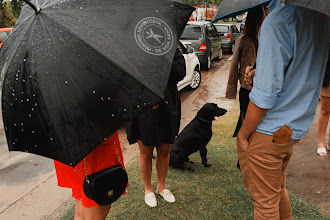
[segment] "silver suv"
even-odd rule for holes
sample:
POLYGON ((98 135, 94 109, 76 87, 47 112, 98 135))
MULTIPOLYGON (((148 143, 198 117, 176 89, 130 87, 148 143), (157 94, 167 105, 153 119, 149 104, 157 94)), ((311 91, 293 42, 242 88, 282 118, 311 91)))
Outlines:
POLYGON ((220 36, 218 32, 212 23, 207 21, 189 21, 186 26, 184 30, 180 40, 183 42, 190 42, 192 47, 194 48, 200 62, 204 69, 207 70, 211 67, 211 62, 213 59, 217 59, 221 60, 223 54, 221 46, 222 46, 222 41, 220 36))

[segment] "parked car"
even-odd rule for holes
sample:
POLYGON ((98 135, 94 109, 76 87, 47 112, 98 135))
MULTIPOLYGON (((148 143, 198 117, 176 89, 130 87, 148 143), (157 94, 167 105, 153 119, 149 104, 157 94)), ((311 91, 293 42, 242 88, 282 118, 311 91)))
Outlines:
POLYGON ((247 19, 244 18, 241 23, 240 26, 240 32, 244 32, 243 31, 245 24, 245 20, 247 19))
POLYGON ((179 82, 177 86, 179 91, 186 87, 189 89, 195 89, 199 87, 201 80, 200 63, 198 58, 194 51, 194 48, 192 47, 190 42, 186 42, 185 44, 179 41, 178 46, 179 49, 183 55, 185 60, 186 70, 186 75, 184 79, 180 81, 179 82))
POLYGON ((5 41, 9 35, 10 33, 13 29, 14 28, 0 28, 0 47, 1 49, 2 45, 5 41))
POLYGON ((219 34, 214 26, 211 22, 205 21, 189 21, 186 26, 181 37, 181 42, 191 42, 192 47, 194 48, 200 62, 200 63, 206 71, 211 67, 211 61, 214 59, 222 59, 223 54, 221 46, 222 42, 219 34))
POLYGON ((227 51, 231 54, 234 50, 236 40, 240 37, 241 37, 241 34, 235 24, 228 24, 220 23, 218 24, 214 24, 215 27, 219 33, 221 37, 222 41, 222 49, 227 51))

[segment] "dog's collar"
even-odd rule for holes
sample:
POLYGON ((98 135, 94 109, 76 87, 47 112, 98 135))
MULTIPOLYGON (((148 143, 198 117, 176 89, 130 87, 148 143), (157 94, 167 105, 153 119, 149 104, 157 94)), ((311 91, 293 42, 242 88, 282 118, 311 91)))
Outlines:
POLYGON ((211 123, 212 123, 213 119, 212 121, 208 121, 203 119, 197 115, 196 115, 198 119, 199 119, 204 122, 211 123))

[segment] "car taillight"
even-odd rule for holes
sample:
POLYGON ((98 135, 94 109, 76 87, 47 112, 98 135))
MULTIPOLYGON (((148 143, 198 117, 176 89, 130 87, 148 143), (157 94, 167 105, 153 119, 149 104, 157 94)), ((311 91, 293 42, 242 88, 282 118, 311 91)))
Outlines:
POLYGON ((231 40, 232 38, 231 39, 231 34, 229 32, 227 35, 227 40, 231 40))
POLYGON ((200 43, 199 50, 200 51, 206 51, 207 49, 206 43, 202 43, 201 45, 200 43))

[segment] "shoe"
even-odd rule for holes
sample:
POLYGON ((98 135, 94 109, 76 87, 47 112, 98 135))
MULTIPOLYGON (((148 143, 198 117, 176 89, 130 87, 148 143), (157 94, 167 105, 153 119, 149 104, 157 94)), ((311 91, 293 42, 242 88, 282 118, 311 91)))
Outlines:
POLYGON ((330 150, 330 145, 328 144, 327 143, 326 148, 329 152, 330 150))
POLYGON ((148 206, 152 207, 156 207, 157 205, 157 201, 154 193, 152 192, 151 192, 145 195, 145 202, 148 206))
POLYGON ((169 191, 171 190, 165 189, 164 188, 163 193, 161 192, 156 191, 156 193, 162 196, 165 201, 171 203, 175 202, 175 198, 174 195, 169 191))
POLYGON ((322 157, 323 157, 327 156, 327 152, 326 148, 317 148, 317 154, 322 157), (323 153, 325 154, 320 154, 323 153))

